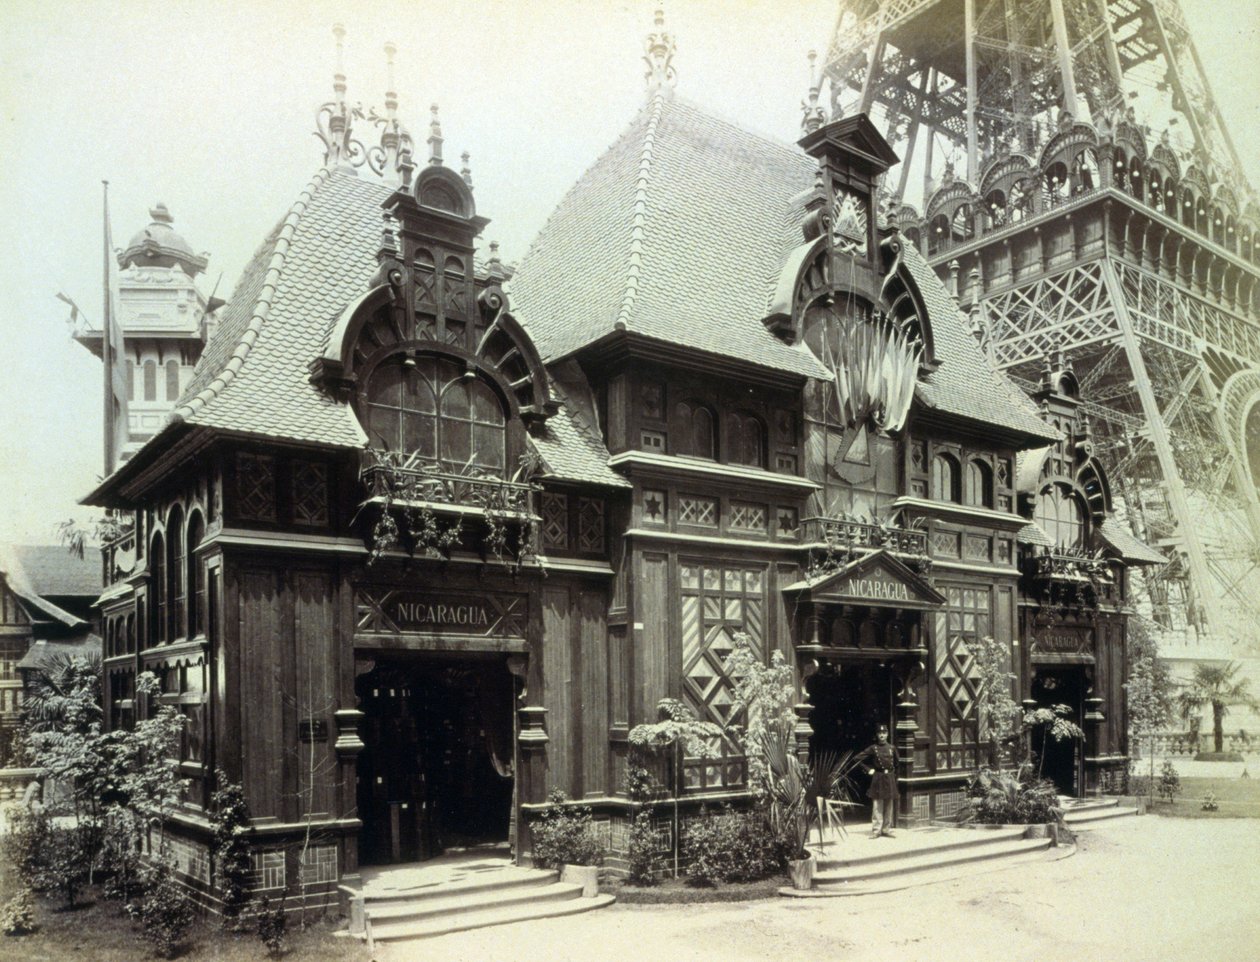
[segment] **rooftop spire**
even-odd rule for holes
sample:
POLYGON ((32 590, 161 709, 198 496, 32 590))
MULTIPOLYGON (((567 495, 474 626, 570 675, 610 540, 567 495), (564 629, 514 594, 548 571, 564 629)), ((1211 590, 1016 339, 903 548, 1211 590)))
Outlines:
POLYGON ((644 60, 647 66, 646 75, 648 100, 654 99, 658 95, 671 96, 676 82, 676 76, 672 63, 676 47, 673 34, 665 30, 663 9, 655 10, 654 27, 646 38, 644 60))
POLYGON ((431 105, 430 133, 428 139, 430 151, 429 163, 434 166, 443 164, 442 151, 443 139, 438 112, 439 106, 435 103, 431 105))
POLYGON ((325 165, 362 165, 364 158, 363 146, 352 138, 351 123, 352 112, 345 102, 346 80, 344 69, 344 47, 345 27, 339 23, 334 25, 333 32, 336 42, 336 64, 333 80, 334 100, 322 105, 317 113, 317 135, 325 145, 325 165))
POLYGON ((395 175, 398 183, 405 188, 409 185, 411 170, 415 167, 411 162, 412 144, 410 134, 397 118, 398 98, 395 88, 394 59, 398 49, 393 42, 386 42, 384 48, 387 64, 387 87, 384 99, 385 109, 383 115, 378 115, 374 109, 369 114, 369 119, 381 127, 381 144, 368 152, 368 161, 373 170, 386 176, 395 175))
POLYGON ((808 52, 809 74, 809 84, 807 98, 802 101, 803 118, 802 123, 802 132, 806 135, 810 134, 819 129, 827 123, 827 117, 826 112, 819 102, 821 83, 817 75, 816 65, 817 53, 814 49, 808 52))

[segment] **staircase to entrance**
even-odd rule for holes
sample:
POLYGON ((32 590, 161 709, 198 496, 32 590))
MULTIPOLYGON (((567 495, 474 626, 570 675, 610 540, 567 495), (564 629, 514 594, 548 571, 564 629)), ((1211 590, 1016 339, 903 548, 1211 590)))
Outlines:
POLYGON ((350 934, 370 942, 397 942, 528 920, 574 914, 606 906, 615 899, 611 894, 583 897, 581 885, 560 882, 558 872, 513 866, 505 849, 451 852, 423 863, 363 869, 361 888, 344 888, 351 901, 350 934))

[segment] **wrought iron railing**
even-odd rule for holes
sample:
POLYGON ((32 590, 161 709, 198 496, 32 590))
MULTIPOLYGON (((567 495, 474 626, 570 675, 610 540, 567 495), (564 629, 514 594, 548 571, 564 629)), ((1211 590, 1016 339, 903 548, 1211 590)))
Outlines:
POLYGON ((402 464, 379 461, 364 466, 360 473, 369 498, 379 498, 393 503, 426 505, 434 509, 449 506, 523 516, 532 515, 535 486, 527 483, 449 471, 428 463, 402 464))
POLYGON ((884 548, 894 554, 910 556, 924 556, 928 555, 927 536, 925 531, 850 519, 813 517, 802 520, 804 542, 846 550, 875 549, 884 548))
POLYGON ((1111 578, 1109 566, 1105 560, 1087 555, 1059 552, 1052 552, 1033 558, 1033 574, 1037 579, 1098 584, 1109 582, 1111 578))

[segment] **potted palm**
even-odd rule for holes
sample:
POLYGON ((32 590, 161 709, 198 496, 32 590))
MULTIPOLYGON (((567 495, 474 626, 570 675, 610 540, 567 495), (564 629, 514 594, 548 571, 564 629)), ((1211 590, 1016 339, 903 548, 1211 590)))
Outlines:
POLYGON ((809 846, 811 835, 816 828, 821 842, 827 825, 825 799, 851 795, 850 774, 855 764, 853 753, 817 755, 810 765, 803 764, 792 750, 792 725, 781 719, 761 732, 761 745, 766 761, 771 830, 779 841, 793 888, 803 890, 811 888, 816 864, 809 846))

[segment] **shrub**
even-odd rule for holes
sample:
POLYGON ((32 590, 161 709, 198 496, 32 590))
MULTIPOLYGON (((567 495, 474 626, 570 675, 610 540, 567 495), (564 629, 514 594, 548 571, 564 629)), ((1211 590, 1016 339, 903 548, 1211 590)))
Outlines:
POLYGON ((284 952, 286 946, 287 922, 283 897, 274 909, 270 906, 270 900, 264 896, 258 901, 257 922, 257 933, 259 938, 267 948, 270 957, 277 958, 284 952))
POLYGON ((33 887, 58 894, 67 906, 73 908, 86 880, 87 870, 86 852, 91 831, 87 825, 74 828, 50 828, 43 841, 33 887))
POLYGON ((141 897, 128 905, 128 911, 140 925, 139 938, 151 945, 156 953, 165 958, 173 958, 194 919, 193 909, 168 865, 160 865, 152 871, 141 897))
POLYGON ((1157 788, 1158 794, 1170 804, 1174 801, 1175 796, 1181 792, 1181 786, 1178 772, 1173 764, 1166 760, 1162 767, 1157 788))
POLYGON ((627 860, 628 864, 628 879, 631 884, 646 886, 654 885, 657 881, 656 874, 659 868, 658 841, 658 834, 653 823, 653 811, 648 808, 638 812, 632 820, 629 831, 627 860))
POLYGON ((1150 793, 1150 780, 1148 776, 1130 775, 1128 782, 1128 787, 1127 794, 1135 796, 1148 796, 1150 793))
POLYGON ((1216 797, 1214 793, 1208 791, 1203 798, 1201 805, 1202 811, 1215 811, 1219 810, 1219 805, 1216 797))
POLYGON ((683 838, 684 856, 690 860, 688 879, 692 884, 709 885, 718 883, 755 881, 775 874, 780 868, 777 843, 762 812, 733 812, 729 810, 717 815, 706 815, 689 823, 683 838))
POLYGON ((51 830, 50 819, 46 814, 16 807, 8 815, 8 831, 3 837, 3 851, 9 864, 14 867, 20 879, 25 885, 35 887, 40 884, 44 863, 46 841, 51 830))
POLYGON ((30 890, 24 887, 7 902, 0 911, 0 929, 7 935, 22 935, 35 931, 34 901, 30 890))
POLYGON ((1059 806, 1056 788, 1050 780, 1030 777, 1028 766, 1022 766, 1020 772, 981 770, 968 784, 960 821, 984 824, 1039 824, 1062 821, 1062 811, 1059 806))
POLYGON ((242 786, 227 783, 213 794, 211 802, 211 818, 214 829, 213 844, 215 876, 223 906, 224 925, 234 925, 250 898, 249 878, 251 871, 250 849, 247 839, 249 821, 242 786))
POLYGON ((535 860, 545 867, 557 867, 565 864, 588 866, 601 864, 604 852, 603 844, 593 824, 591 810, 586 806, 564 807, 568 797, 562 792, 554 789, 549 796, 549 802, 553 807, 543 812, 540 818, 530 825, 535 860))

